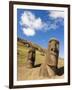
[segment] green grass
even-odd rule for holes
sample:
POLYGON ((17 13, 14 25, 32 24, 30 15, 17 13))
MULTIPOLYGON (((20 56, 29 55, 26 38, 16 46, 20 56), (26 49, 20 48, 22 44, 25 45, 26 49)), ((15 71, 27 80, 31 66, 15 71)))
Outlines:
MULTIPOLYGON (((27 59, 27 55, 28 53, 29 47, 26 47, 23 43, 18 41, 17 44, 17 54, 18 52, 17 57, 17 59, 18 63, 17 61, 18 65, 25 65, 27 59)), ((43 52, 41 52, 37 50, 36 50, 35 63, 36 65, 39 64, 43 63, 45 59, 45 54, 43 57, 42 53, 43 52)), ((64 60, 61 60, 61 58, 59 58, 58 64, 58 68, 59 67, 64 65, 64 60)))
MULTIPOLYGON (((17 55, 18 65, 24 65, 25 64, 27 59, 27 54, 29 53, 27 53, 29 49, 28 47, 24 46, 25 45, 20 42, 18 42, 17 45, 17 52, 18 54, 17 55)), ((36 64, 41 64, 45 59, 44 58, 46 57, 40 54, 42 53, 36 50, 35 63, 36 64)))
POLYGON ((45 61, 45 56, 41 55, 41 52, 37 51, 36 52, 36 63, 34 64, 39 64, 43 63, 44 59, 45 61))
POLYGON ((25 64, 27 58, 27 54, 28 48, 27 48, 19 42, 18 41, 17 48, 17 54, 18 52, 17 56, 18 64, 19 65, 25 64))

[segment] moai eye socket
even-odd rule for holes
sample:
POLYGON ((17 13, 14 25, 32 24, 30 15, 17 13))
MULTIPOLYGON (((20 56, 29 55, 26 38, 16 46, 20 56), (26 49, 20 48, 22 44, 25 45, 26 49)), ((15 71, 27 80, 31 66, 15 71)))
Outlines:
POLYGON ((51 51, 53 51, 53 48, 51 48, 51 51))

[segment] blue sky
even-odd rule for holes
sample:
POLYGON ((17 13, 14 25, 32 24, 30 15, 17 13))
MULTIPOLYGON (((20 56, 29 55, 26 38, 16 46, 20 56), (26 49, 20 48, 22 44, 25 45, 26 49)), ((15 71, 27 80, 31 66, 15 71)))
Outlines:
POLYGON ((54 37, 54 39, 55 37, 58 41, 59 39, 60 45, 59 51, 60 50, 59 56, 63 58, 64 56, 64 12, 62 11, 46 10, 32 10, 28 9, 30 10, 26 9, 17 9, 17 36, 23 39, 27 40, 32 41, 32 42, 37 44, 44 48, 47 48, 48 47, 48 43, 50 39, 54 37))

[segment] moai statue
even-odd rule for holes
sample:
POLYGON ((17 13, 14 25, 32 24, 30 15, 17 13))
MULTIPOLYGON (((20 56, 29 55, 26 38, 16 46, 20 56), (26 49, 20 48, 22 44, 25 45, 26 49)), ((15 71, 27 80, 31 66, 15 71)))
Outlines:
POLYGON ((28 52, 27 60, 26 67, 29 68, 33 68, 34 67, 35 59, 35 49, 34 48, 30 48, 28 52))
POLYGON ((59 41, 56 40, 56 39, 52 39, 49 41, 48 48, 46 54, 46 60, 45 61, 41 67, 40 71, 40 75, 45 76, 47 76, 52 77, 56 75, 56 72, 58 63, 59 49, 59 41))
POLYGON ((50 66, 56 67, 57 69, 58 62, 59 50, 59 41, 58 41, 55 39, 51 39, 49 42, 47 53, 46 58, 46 63, 50 66))

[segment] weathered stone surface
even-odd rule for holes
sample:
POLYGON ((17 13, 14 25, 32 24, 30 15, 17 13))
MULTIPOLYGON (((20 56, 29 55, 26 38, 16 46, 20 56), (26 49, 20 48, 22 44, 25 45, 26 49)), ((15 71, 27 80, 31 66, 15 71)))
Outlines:
POLYGON ((58 63, 59 50, 59 42, 55 39, 51 39, 49 42, 48 48, 46 56, 46 62, 48 65, 57 67, 58 63))
POLYGON ((30 48, 28 52, 27 61, 26 66, 27 68, 31 68, 34 67, 35 59, 35 49, 34 48, 30 48))
POLYGON ((46 63, 44 67, 44 63, 40 68, 40 71, 39 76, 47 77, 51 78, 56 75, 56 68, 55 67, 51 67, 48 65, 46 63))
MULTIPOLYGON (((36 45, 32 43, 32 45, 30 45, 28 41, 24 41, 24 42, 28 42, 26 43, 18 42, 18 51, 19 49, 23 51, 18 52, 20 51, 17 52, 17 53, 19 61, 18 59, 18 61, 19 64, 17 64, 17 80, 21 80, 19 81, 24 80, 40 80, 45 79, 43 80, 47 79, 45 80, 50 79, 63 79, 64 77, 64 59, 60 58, 57 59, 59 60, 55 59, 53 60, 58 61, 58 66, 55 62, 55 64, 53 64, 47 61, 50 60, 52 60, 52 58, 50 59, 50 54, 48 58, 48 53, 49 45, 48 43, 48 48, 46 49, 42 48, 44 49, 42 49, 36 45), (37 49, 36 56, 36 63, 34 60, 35 65, 31 63, 30 63, 32 59, 29 58, 34 55, 29 54, 30 51, 33 52, 31 49, 33 48, 29 48, 31 47, 35 48, 33 49, 35 49, 35 52, 37 49), (27 45, 31 46, 29 47, 25 46, 25 45, 29 44, 27 45), (22 62, 20 63, 20 60, 24 62, 23 64, 22 62), (27 56, 27 52, 28 50, 28 54, 27 56), (22 58, 24 59, 22 60, 21 59, 21 57, 22 58), (24 57, 21 56, 25 55, 24 56, 24 57), (20 59, 19 60, 19 57, 20 57, 20 59), (21 48, 22 46, 22 50, 21 48), (25 54, 26 52, 26 56, 25 54), (43 54, 44 52, 44 56, 43 54)), ((54 42, 58 40, 53 39, 52 38, 50 42, 53 41, 54 41, 54 42)), ((57 47, 59 47, 58 45, 57 47)))
MULTIPOLYGON (((40 73, 40 67, 33 68, 29 69, 31 68, 27 68, 23 65, 21 66, 19 66, 18 69, 18 78, 17 79, 18 81, 21 80, 19 81, 24 80, 43 80, 47 79, 46 80, 51 79, 55 80, 53 79, 63 79, 64 78, 64 74, 60 75, 53 75, 51 71, 49 70, 53 70, 49 68, 51 67, 47 67, 46 71, 47 70, 48 70, 50 75, 48 76, 49 75, 45 76, 41 75, 43 76, 39 75, 40 73)), ((48 72, 47 71, 47 73, 48 73, 48 72)))
POLYGON ((57 67, 58 63, 59 49, 59 42, 55 39, 51 39, 49 42, 48 49, 47 49, 45 62, 41 65, 40 70, 40 76, 48 77, 52 77, 56 75, 57 67))

